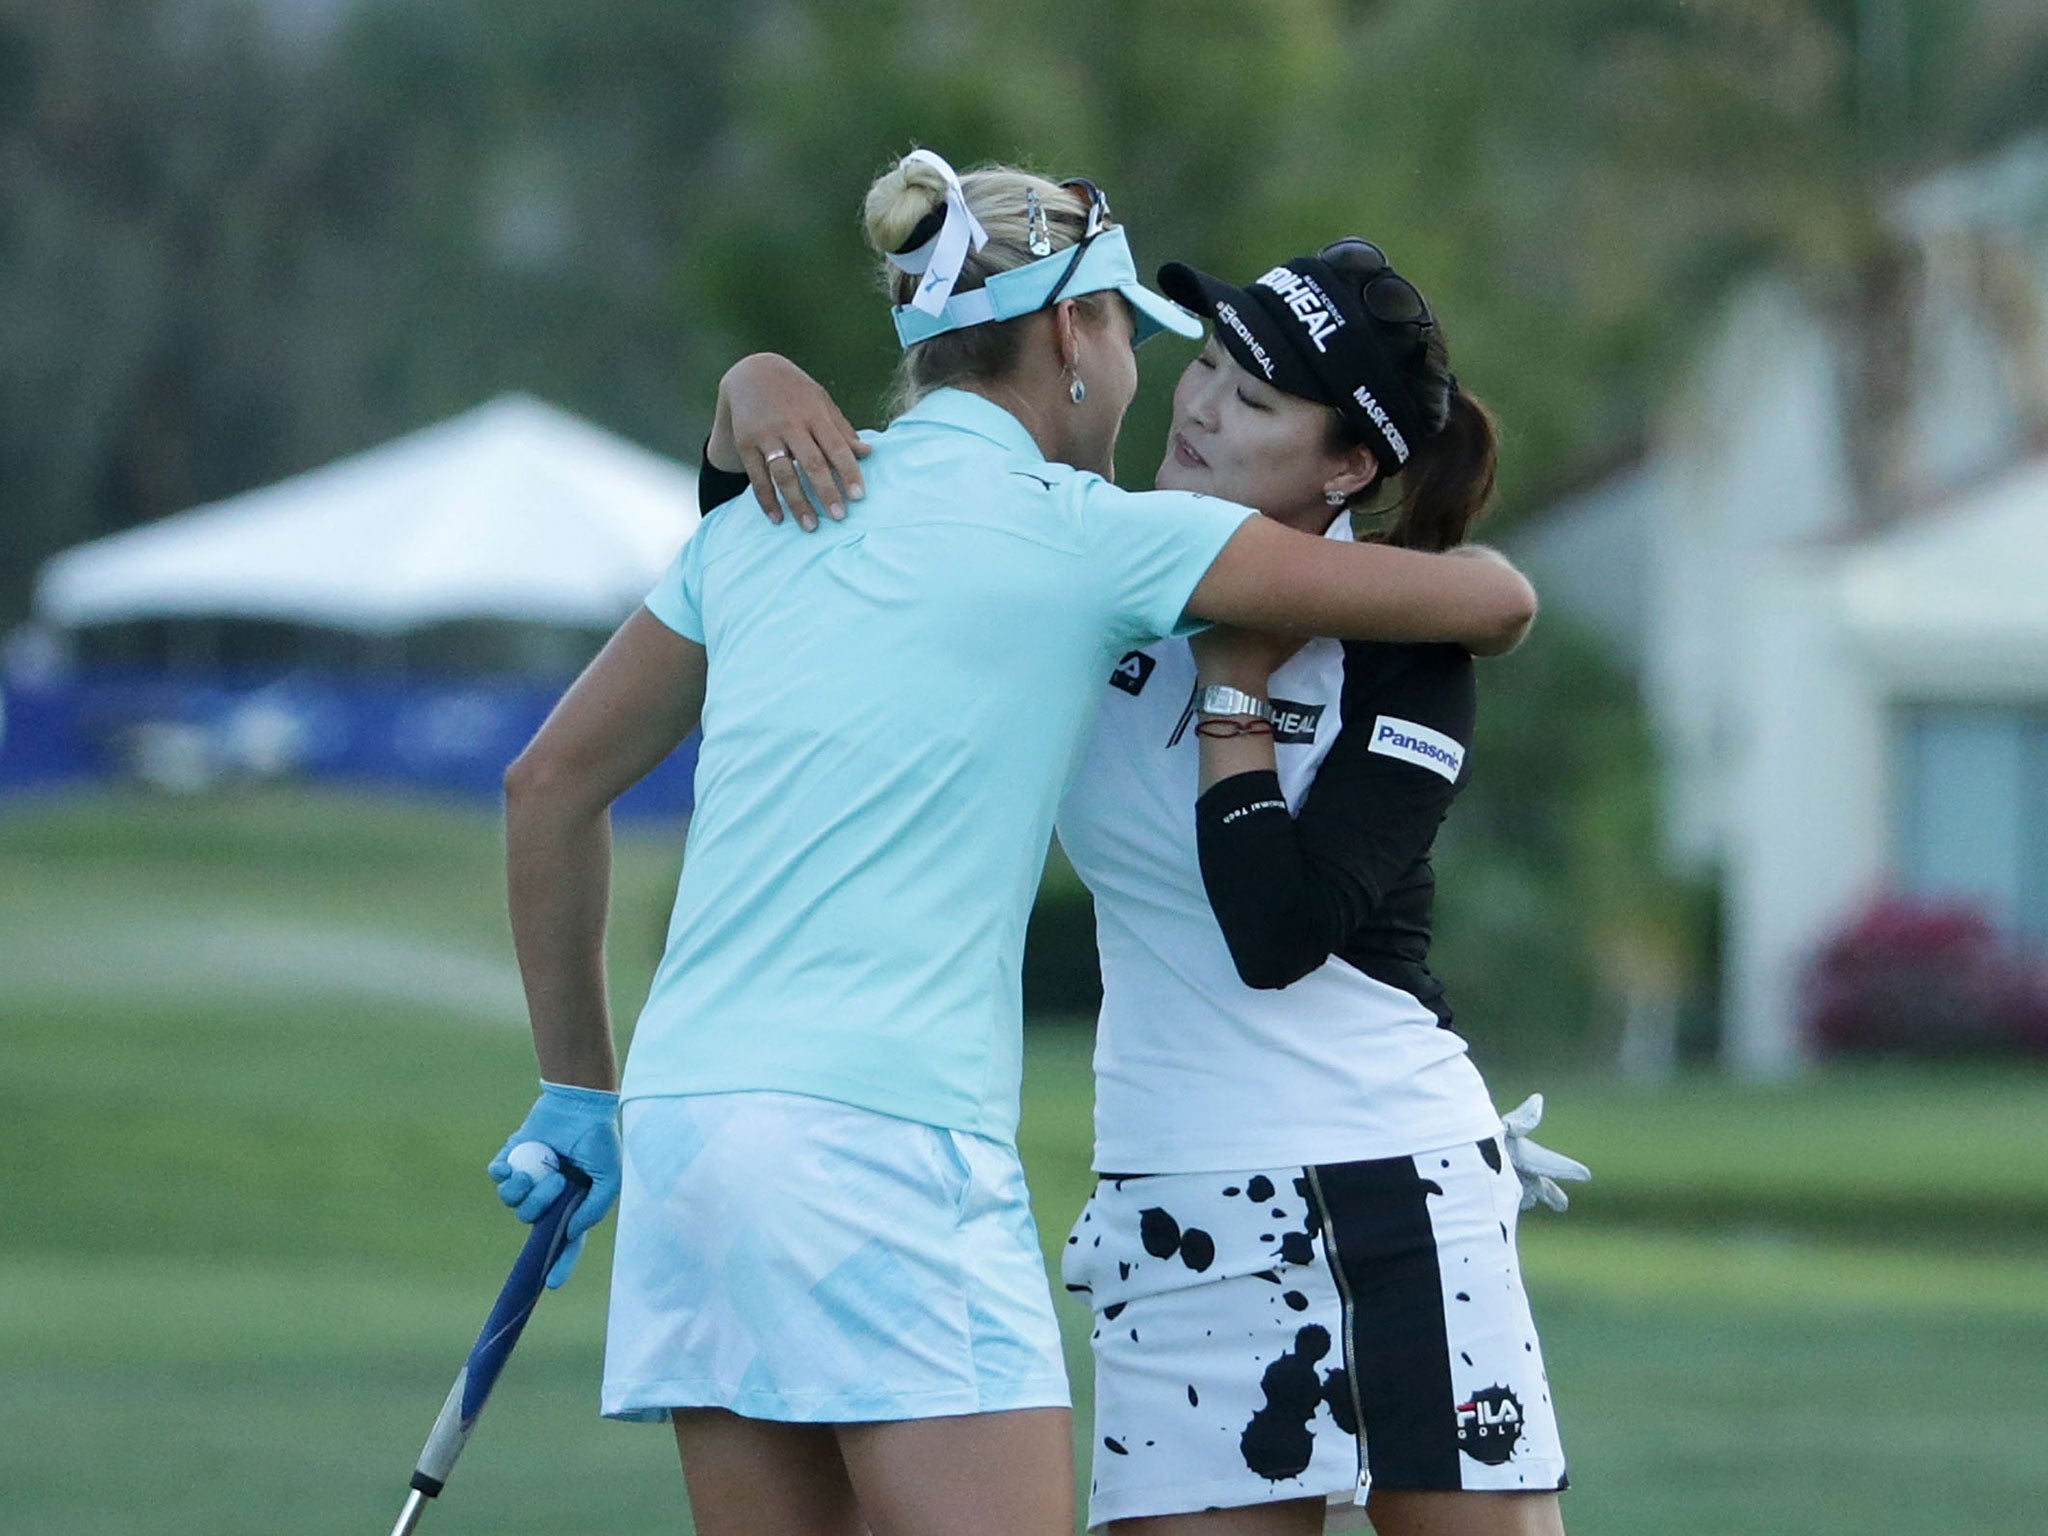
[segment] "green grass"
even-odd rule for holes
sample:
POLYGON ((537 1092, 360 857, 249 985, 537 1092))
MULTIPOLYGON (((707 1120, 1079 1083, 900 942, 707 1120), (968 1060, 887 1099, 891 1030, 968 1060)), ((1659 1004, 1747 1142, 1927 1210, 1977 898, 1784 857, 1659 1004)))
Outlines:
MULTIPOLYGON (((0 1531, 92 1533, 360 1533, 392 1518, 417 1447, 518 1240, 480 1170, 531 1093, 532 1063, 515 1007, 495 1007, 510 979, 493 824, 471 812, 277 793, 241 805, 115 800, 15 805, 0 820, 0 1326, 0 1531), (325 936, 364 964, 300 971, 304 939, 325 936)), ((1528 1218, 1524 1248, 1577 1486, 1566 1507, 1575 1536, 1657 1531, 1825 1536, 1880 1530, 1991 1533, 2039 1530, 2048 1466, 2040 1451, 2048 1349, 2048 1080, 2007 1070, 1843 1073, 1775 1092, 1704 1080, 1652 1095, 1593 1079, 1496 1083, 1503 1104, 1538 1086, 1551 1095, 1544 1136, 1597 1168, 1569 1216, 1528 1218)), ((442 1534, 688 1529, 666 1434, 594 1417, 607 1255, 599 1247, 538 1316, 432 1524, 442 1534)), ((1088 1190, 1087 1034, 1047 1025, 1028 1036, 1024 1146, 1050 1251, 1088 1190)), ((616 984, 625 1014, 653 958, 677 849, 670 829, 620 843, 616 984)), ((1086 1327, 1069 1326, 1085 1445, 1086 1327)))
POLYGON ((1568 1149, 1599 1171, 1599 1188, 1585 1208, 1593 1220, 1805 1230, 1837 1237, 1972 1244, 2048 1234, 2048 1074, 2038 1067, 1893 1065, 1833 1071, 1819 1094, 1808 1084, 1778 1090, 1698 1076, 1656 1093, 1633 1092, 1610 1083, 1505 1079, 1495 1086, 1503 1109, 1536 1088, 1546 1092, 1546 1116, 1538 1137, 1568 1149))

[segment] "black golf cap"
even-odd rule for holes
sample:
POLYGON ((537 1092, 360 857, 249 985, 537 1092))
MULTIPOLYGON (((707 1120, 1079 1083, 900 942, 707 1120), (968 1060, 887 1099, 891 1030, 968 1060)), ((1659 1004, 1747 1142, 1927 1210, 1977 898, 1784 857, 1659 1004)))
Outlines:
POLYGON ((1384 473, 1399 473, 1429 431, 1427 420, 1365 310, 1355 286, 1317 256, 1301 256, 1268 271, 1246 288, 1238 288, 1181 263, 1167 263, 1158 273, 1158 288, 1184 307, 1213 320, 1217 337, 1243 367, 1286 393, 1332 406, 1372 450, 1384 473))

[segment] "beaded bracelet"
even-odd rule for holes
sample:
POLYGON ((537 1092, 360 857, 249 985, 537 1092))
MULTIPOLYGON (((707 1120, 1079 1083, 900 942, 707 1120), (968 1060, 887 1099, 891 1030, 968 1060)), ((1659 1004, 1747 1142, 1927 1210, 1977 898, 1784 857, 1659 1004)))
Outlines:
POLYGON ((1273 722, 1262 719, 1240 719, 1223 717, 1199 720, 1194 727, 1198 736, 1214 739, 1224 739, 1247 736, 1274 736, 1273 722))

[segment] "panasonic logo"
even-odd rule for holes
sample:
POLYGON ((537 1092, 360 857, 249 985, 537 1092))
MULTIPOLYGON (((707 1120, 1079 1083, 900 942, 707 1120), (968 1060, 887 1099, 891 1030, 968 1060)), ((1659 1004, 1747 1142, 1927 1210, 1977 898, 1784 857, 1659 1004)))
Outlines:
POLYGON ((1458 780, 1464 764, 1465 748, 1452 737, 1416 723, 1382 715, 1376 718, 1369 750, 1373 753, 1390 757, 1422 767, 1454 783, 1458 780))
POLYGON ((1301 324, 1319 353, 1327 353, 1327 339, 1343 327, 1344 321, 1318 284, 1285 266, 1273 268, 1258 279, 1258 283, 1279 295, 1287 308, 1301 324))
POLYGON ((1409 450, 1404 438, 1373 394, 1365 386, 1358 386, 1353 393, 1353 397, 1366 412, 1385 438, 1400 462, 1405 464, 1409 456, 1409 450))

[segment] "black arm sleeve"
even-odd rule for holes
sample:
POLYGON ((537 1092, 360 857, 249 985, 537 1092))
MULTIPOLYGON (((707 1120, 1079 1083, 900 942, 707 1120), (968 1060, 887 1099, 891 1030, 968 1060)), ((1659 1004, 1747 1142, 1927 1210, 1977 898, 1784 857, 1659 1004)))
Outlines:
POLYGON ((1476 706, 1471 657, 1457 646, 1347 644, 1340 730, 1303 801, 1299 817, 1290 816, 1274 772, 1246 773, 1218 782, 1199 798, 1196 810, 1199 861, 1207 893, 1241 978, 1251 987, 1280 988, 1298 980, 1336 954, 1436 1006, 1440 992, 1425 968, 1434 885, 1427 858, 1439 825, 1470 769, 1462 762, 1455 783, 1418 762, 1372 750, 1375 724, 1381 715, 1416 724, 1455 740, 1468 757, 1476 706))
POLYGON ((708 436, 700 456, 700 468, 697 481, 699 514, 706 514, 751 489, 746 473, 725 471, 712 465, 709 459, 709 441, 708 436))

